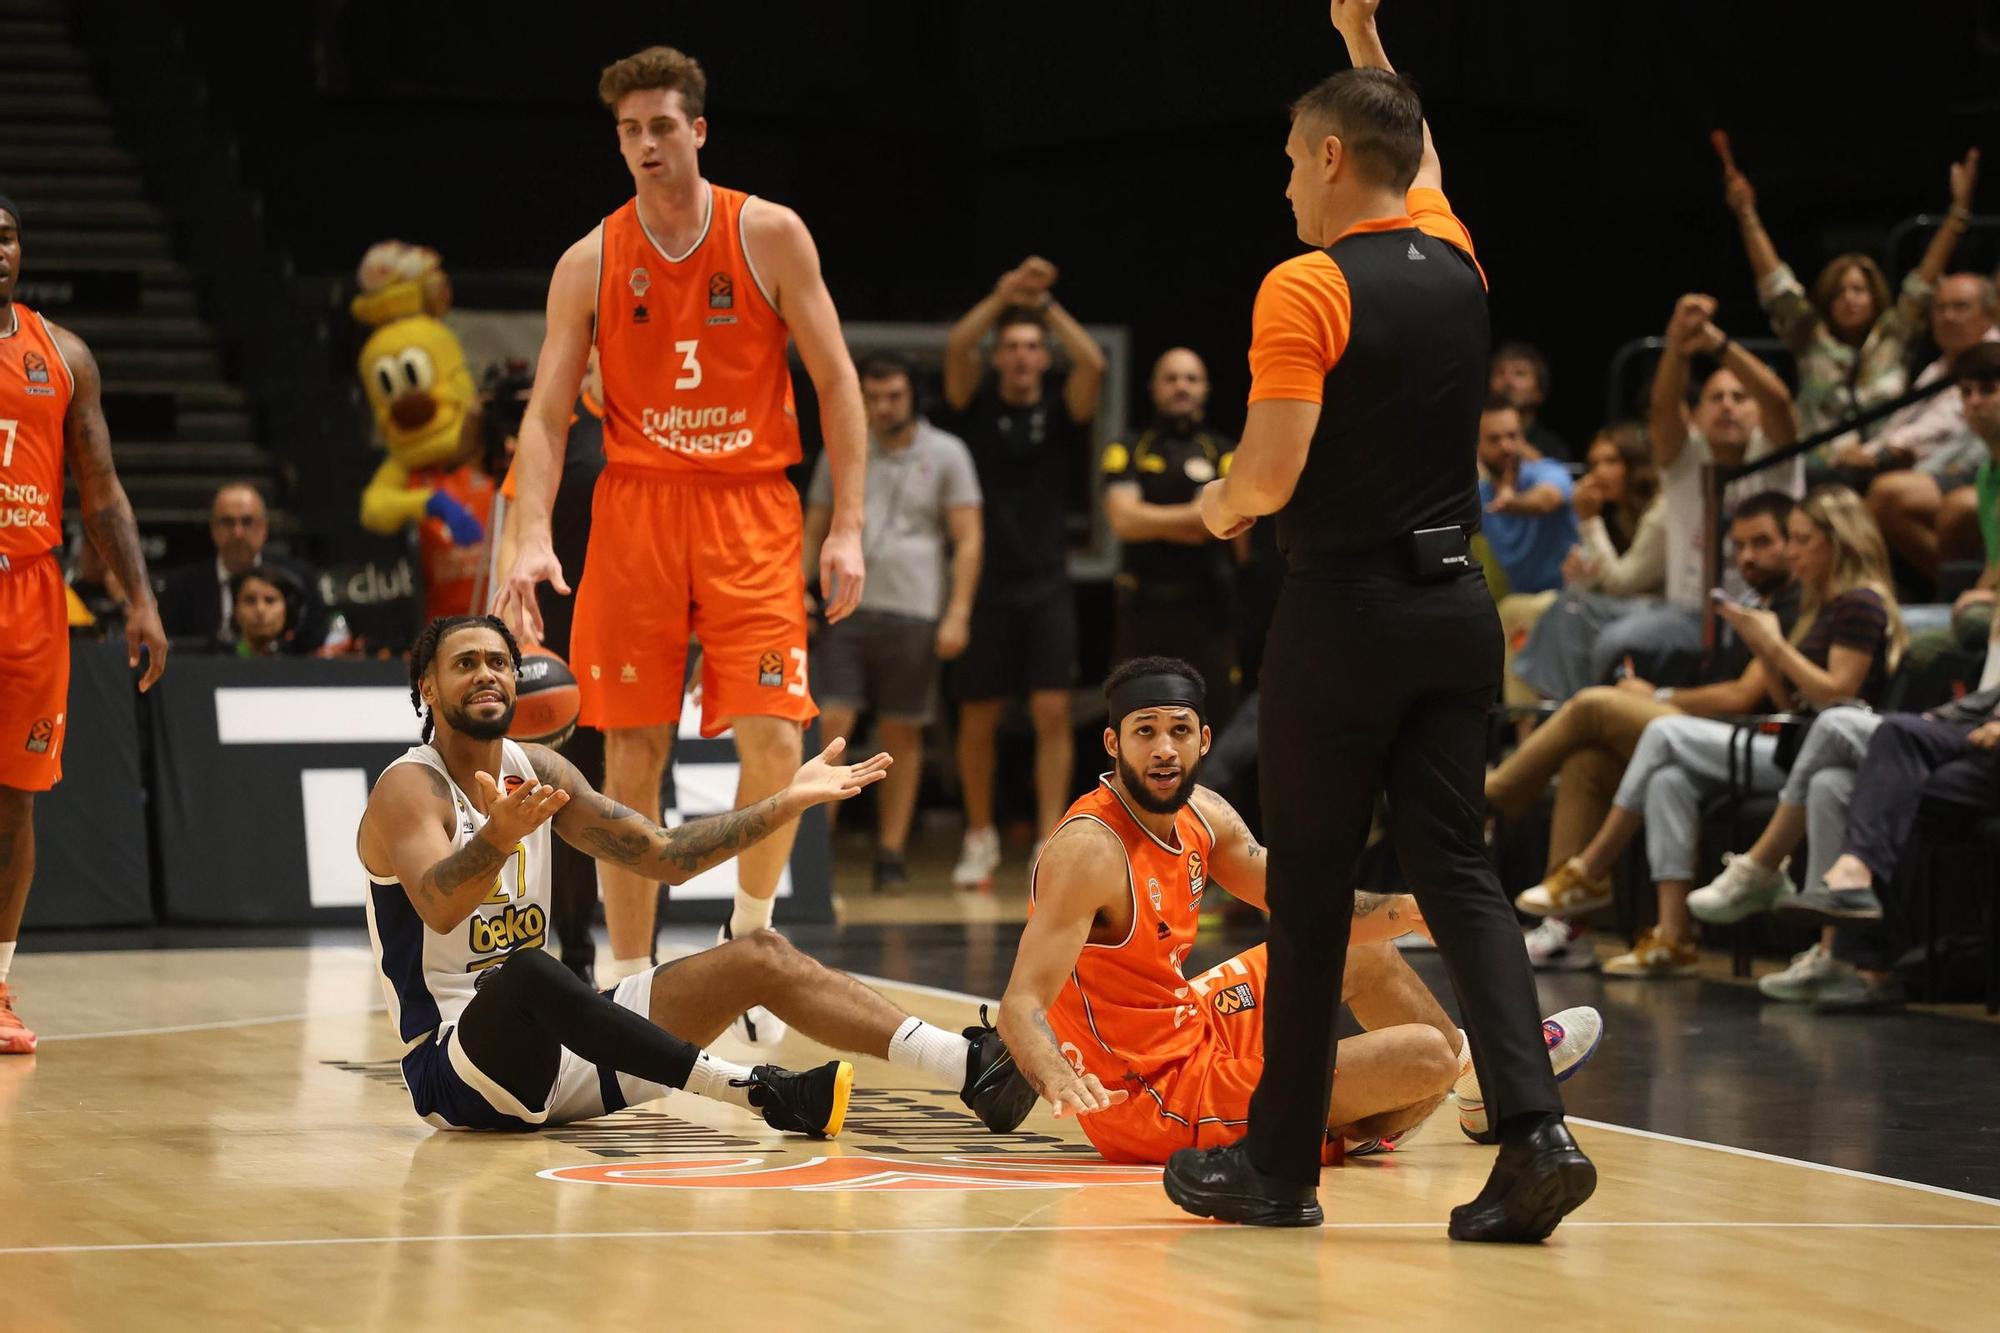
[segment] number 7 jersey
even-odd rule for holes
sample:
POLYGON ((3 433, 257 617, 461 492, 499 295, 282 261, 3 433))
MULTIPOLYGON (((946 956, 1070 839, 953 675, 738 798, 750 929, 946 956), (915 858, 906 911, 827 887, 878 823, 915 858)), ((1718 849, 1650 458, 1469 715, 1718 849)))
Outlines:
POLYGON ((11 310, 18 323, 11 334, 0 334, 0 556, 15 557, 44 554, 62 544, 61 520, 65 421, 74 391, 73 377, 47 323, 38 313, 15 301, 11 310))
POLYGON ((800 443, 787 354, 788 331, 746 249, 742 217, 751 195, 709 184, 707 224, 691 251, 674 257, 644 224, 635 197, 602 223, 595 331, 603 388, 606 463, 654 468, 677 476, 737 479, 778 472, 800 461, 800 443))

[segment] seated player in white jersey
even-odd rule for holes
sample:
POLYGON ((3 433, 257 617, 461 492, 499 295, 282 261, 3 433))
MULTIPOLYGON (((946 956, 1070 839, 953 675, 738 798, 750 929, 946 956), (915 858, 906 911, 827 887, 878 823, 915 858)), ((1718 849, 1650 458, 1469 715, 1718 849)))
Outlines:
POLYGON ((766 930, 626 978, 610 991, 596 992, 546 951, 551 831, 592 856, 676 884, 773 833, 813 805, 848 798, 883 777, 888 756, 840 766, 841 739, 801 767, 785 789, 742 810, 665 829, 601 795, 554 751, 505 739, 515 708, 519 647, 495 617, 434 619, 420 637, 411 661, 412 701, 425 720, 423 742, 386 769, 371 793, 358 835, 358 854, 372 881, 366 915, 389 1010, 405 1048, 402 1069, 417 1114, 440 1128, 522 1130, 599 1116, 682 1089, 753 1111, 778 1130, 830 1139, 843 1124, 854 1071, 840 1059, 801 1074, 767 1064, 744 1069, 704 1051, 747 1007, 764 1005, 799 1033, 838 1050, 861 1051, 957 1084, 964 1102, 996 1133, 1015 1130, 1035 1101, 995 1030, 983 1023, 957 1034, 924 1024, 846 975, 823 967, 766 930))
MULTIPOLYGON (((1266 853, 1229 801, 1196 781, 1212 737, 1203 717, 1205 682, 1193 665, 1172 657, 1141 657, 1115 666, 1105 686, 1108 715, 1103 741, 1114 770, 1076 804, 1041 852, 1031 886, 1031 908, 998 1016, 1022 1075, 1062 1114, 1090 1114, 1085 1131, 1109 1157, 1163 1161, 1174 1147, 1227 1142, 1240 1135, 1263 1060, 1261 1029, 1266 946, 1260 944, 1191 979, 1179 972, 1196 923, 1196 906, 1173 915, 1186 929, 1165 973, 1147 964, 1183 935, 1160 909, 1201 897, 1181 867, 1179 812, 1191 807, 1208 854, 1200 875, 1252 906, 1265 907, 1266 853), (1126 979, 1118 1007, 1091 1007, 1082 986, 1126 979), (1147 884, 1157 930, 1137 930, 1140 882, 1147 884), (1186 1106, 1171 1107, 1156 1089, 1192 1087, 1186 1106), (1191 1019, 1210 1035, 1190 1052, 1182 1026, 1191 1019), (1141 830, 1128 852, 1114 826, 1128 823, 1141 830), (1207 1060, 1193 1079, 1180 1076, 1207 1060)), ((1478 1143, 1496 1143, 1468 1041, 1392 942, 1410 931, 1429 933, 1414 896, 1358 891, 1341 998, 1364 1032, 1341 1042, 1324 1161, 1389 1151, 1406 1144, 1448 1094, 1456 1103, 1461 1130, 1478 1143)), ((1594 1054, 1603 1029, 1597 1010, 1579 1006, 1544 1019, 1544 1036, 1558 1081, 1569 1078, 1594 1054)))

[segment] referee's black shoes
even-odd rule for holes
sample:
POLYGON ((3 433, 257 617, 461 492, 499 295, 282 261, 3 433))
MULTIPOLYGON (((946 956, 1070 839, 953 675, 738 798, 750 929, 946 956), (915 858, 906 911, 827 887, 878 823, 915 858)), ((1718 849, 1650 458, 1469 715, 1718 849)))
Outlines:
POLYGON ((1167 1196, 1186 1212, 1223 1221, 1262 1226, 1320 1226, 1324 1220, 1315 1185, 1286 1182, 1263 1173, 1250 1162, 1246 1146, 1240 1143, 1216 1149, 1182 1149, 1171 1154, 1162 1179, 1167 1196))
POLYGON ((1598 1173, 1561 1120, 1553 1116, 1524 1138, 1502 1145, 1486 1185, 1474 1201, 1451 1210, 1448 1235, 1460 1241, 1533 1243, 1545 1240, 1565 1216, 1586 1201, 1594 1191, 1598 1173))

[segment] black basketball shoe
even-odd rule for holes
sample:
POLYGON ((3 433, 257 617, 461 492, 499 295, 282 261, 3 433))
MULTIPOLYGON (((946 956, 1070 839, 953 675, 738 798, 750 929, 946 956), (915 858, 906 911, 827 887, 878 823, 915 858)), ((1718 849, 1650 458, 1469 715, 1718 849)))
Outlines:
POLYGON ((963 1035, 970 1044, 967 1075, 960 1097, 992 1132, 1004 1134, 1014 1132, 1037 1102, 1037 1093, 1020 1072, 996 1028, 988 1022, 986 1005, 980 1007, 980 1024, 963 1029, 963 1035))
POLYGON ((732 1086, 747 1086, 749 1100, 768 1125, 783 1132, 823 1139, 833 1139, 843 1126, 853 1084, 853 1068, 850 1062, 835 1060, 808 1072, 796 1072, 772 1065, 755 1066, 748 1080, 732 1080, 732 1086))

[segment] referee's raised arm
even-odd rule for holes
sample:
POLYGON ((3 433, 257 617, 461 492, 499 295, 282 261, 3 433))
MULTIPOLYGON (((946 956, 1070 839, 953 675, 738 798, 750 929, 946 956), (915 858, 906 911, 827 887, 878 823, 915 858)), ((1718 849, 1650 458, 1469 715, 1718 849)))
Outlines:
POLYGON ((1265 650, 1258 745, 1271 917, 1264 1016, 1265 1062, 1242 1143, 1174 1154, 1164 1178, 1169 1197, 1196 1214, 1263 1225, 1319 1225, 1316 1189, 1332 1089, 1334 1034, 1353 908, 1350 883, 1378 798, 1386 794, 1395 851, 1455 981, 1499 1157, 1484 1192, 1452 1213, 1450 1235, 1463 1240, 1540 1240, 1593 1191, 1596 1172, 1569 1134, 1541 1033, 1535 986, 1513 913, 1485 856, 1483 782, 1488 712, 1498 692, 1502 644, 1497 614, 1468 545, 1481 520, 1475 450, 1489 360, 1486 285, 1467 230, 1439 190, 1439 164, 1415 89, 1392 70, 1373 22, 1378 0, 1334 0, 1331 13, 1355 64, 1297 100, 1285 148, 1292 167, 1286 190, 1306 252, 1281 263, 1264 278, 1252 314, 1250 410, 1230 474, 1203 491, 1203 522, 1220 537, 1274 514, 1287 572, 1265 650))

